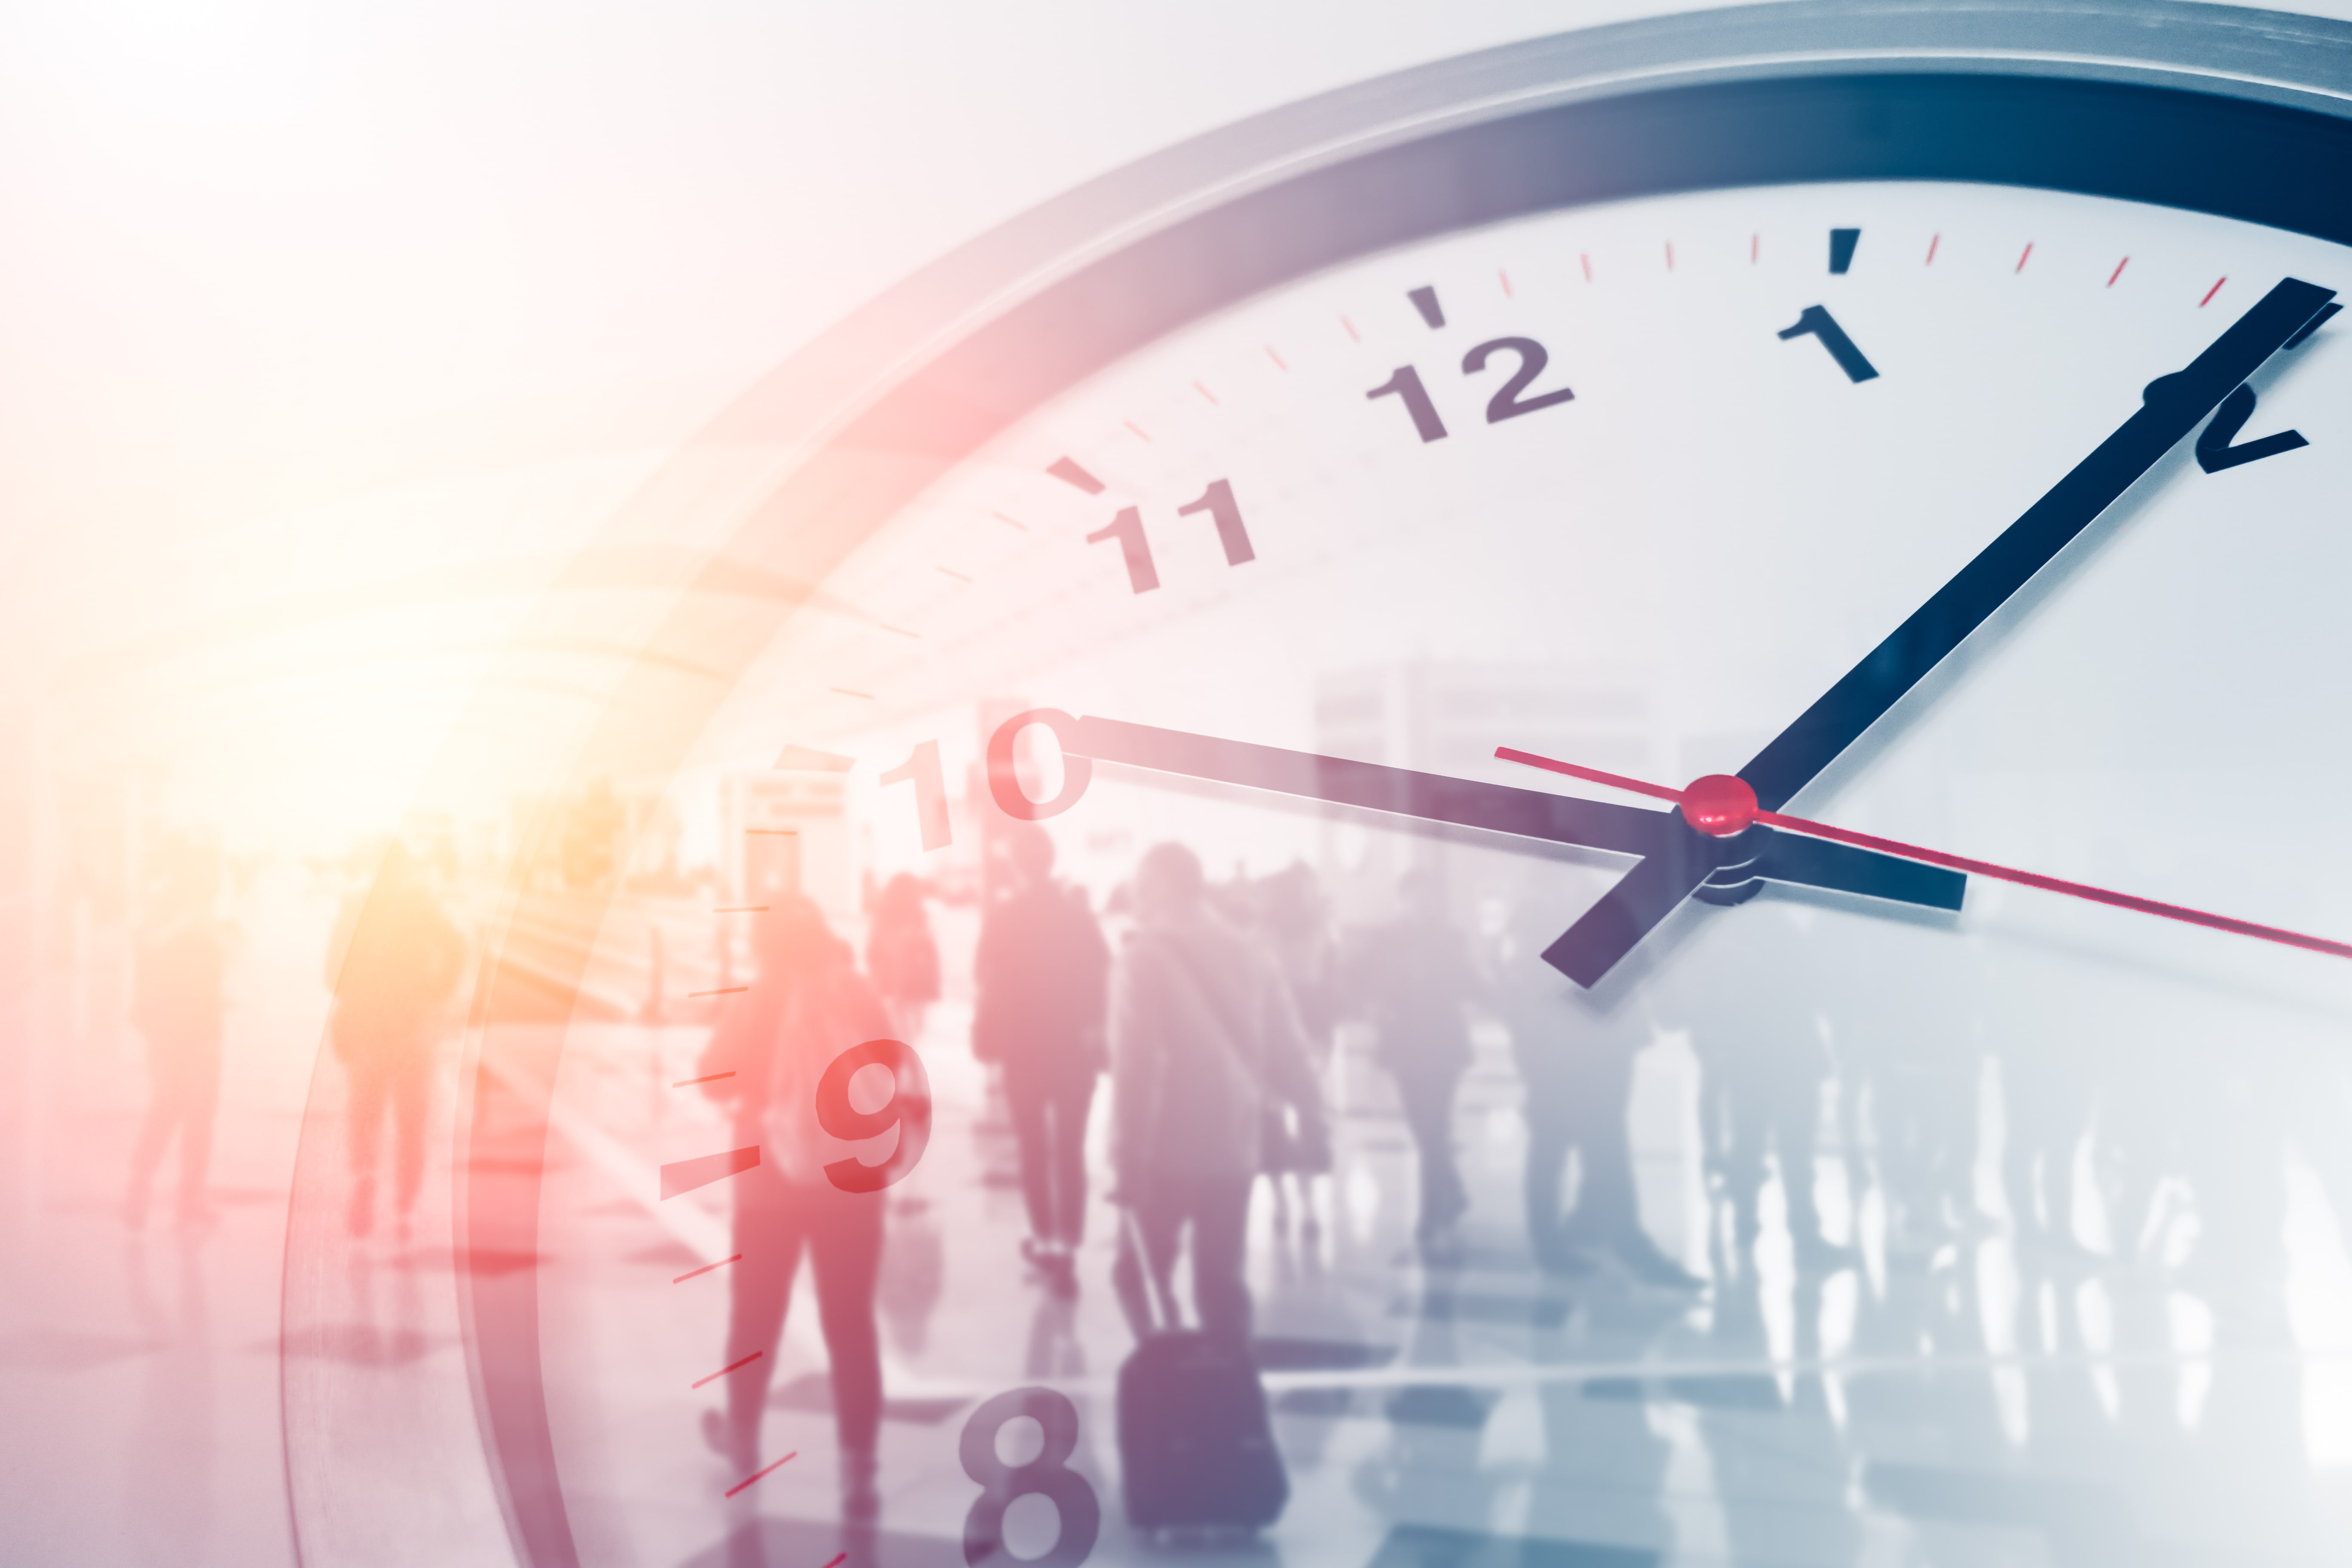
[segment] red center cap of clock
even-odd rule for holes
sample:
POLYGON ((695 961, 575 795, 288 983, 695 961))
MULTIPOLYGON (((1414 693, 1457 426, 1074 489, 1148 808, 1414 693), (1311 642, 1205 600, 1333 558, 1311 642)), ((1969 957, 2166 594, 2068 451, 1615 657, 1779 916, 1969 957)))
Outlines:
POLYGON ((1685 819, 1699 832, 1726 838, 1741 833, 1754 823, 1759 806, 1753 789, 1738 776, 1719 773, 1702 776, 1690 784, 1683 793, 1680 805, 1685 819))

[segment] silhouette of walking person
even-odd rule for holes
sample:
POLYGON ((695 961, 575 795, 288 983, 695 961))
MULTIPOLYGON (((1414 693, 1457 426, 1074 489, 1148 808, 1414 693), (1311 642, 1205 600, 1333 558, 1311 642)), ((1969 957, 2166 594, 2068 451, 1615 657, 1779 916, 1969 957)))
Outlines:
POLYGON ((373 1230, 381 1143, 387 1119, 394 1124, 397 1224, 402 1239, 408 1236, 422 1180, 425 1120, 436 1048, 464 969, 466 942, 444 913, 413 858, 396 842, 385 854, 373 887, 346 900, 330 945, 326 977, 335 997, 328 1028, 332 1049, 348 1072, 349 1092, 347 1128, 353 1183, 346 1226, 354 1237, 373 1230))
POLYGON ((1424 868, 1409 871, 1400 882, 1404 909, 1397 919, 1371 932, 1359 961, 1357 982, 1368 1004, 1375 1034, 1375 1057, 1394 1079, 1418 1161, 1420 1198, 1414 1234, 1425 1245, 1442 1243, 1469 1205, 1453 1143, 1453 1118, 1457 1087, 1472 1058, 1466 1006, 1486 997, 1486 986, 1472 962, 1465 939, 1448 917, 1442 884, 1435 873, 1424 868))
POLYGON ((1635 1060, 1651 1034, 1647 1014, 1630 1005, 1605 1012, 1541 959, 1541 952, 1566 922, 1537 907, 1523 907, 1515 919, 1497 973, 1496 998, 1508 1026, 1525 1091, 1523 1112, 1528 1132, 1524 1184, 1528 1236, 1539 1266, 1557 1274, 1589 1273, 1595 1255, 1612 1257, 1638 1280, 1678 1289, 1696 1289, 1704 1283, 1659 1248, 1643 1226, 1638 1207, 1629 1124, 1635 1060), (1568 1161, 1572 1152, 1578 1175, 1574 1210, 1561 1213, 1568 1161))
POLYGON ((1732 1222, 1732 1254, 1717 1261, 1744 1272, 1753 1267, 1770 1162, 1778 1168, 1795 1262, 1802 1271, 1843 1268, 1853 1260, 1853 1249, 1826 1237, 1816 1199, 1821 1094, 1832 1068, 1819 1014, 1819 967, 1804 933, 1780 902, 1759 899, 1714 915, 1692 948, 1705 959, 1682 966, 1681 1004, 1701 1068, 1699 1108, 1701 1140, 1712 1184, 1717 1185, 1732 1222))
POLYGON ((205 1192, 223 1058, 224 984, 230 940, 228 930, 213 913, 219 885, 218 864, 193 848, 180 847, 165 857, 151 915, 134 947, 131 1020, 148 1043, 152 1098, 132 1152, 123 1214, 132 1229, 143 1226, 154 1176, 170 1141, 178 1137, 180 1161, 177 1214, 182 1223, 200 1224, 211 1215, 205 1192))
POLYGON ((705 1091, 730 1106, 737 1141, 761 1145, 761 1163, 734 1179, 733 1247, 741 1259, 731 1268, 725 1409, 704 1415, 705 1441, 749 1476, 760 1463, 761 1419, 795 1276, 804 1249, 811 1258, 838 1431, 844 1516, 856 1521, 877 1516, 877 1448, 883 1403, 877 1301, 884 1234, 885 1194, 844 1191, 827 1179, 824 1166, 856 1147, 830 1140, 817 1123, 816 1089, 832 1058, 864 1041, 889 1037, 890 1019, 813 901, 789 895, 753 927, 758 975, 750 992, 733 1001, 704 1052, 698 1075, 724 1074, 705 1091))
POLYGON ((926 1012, 940 995, 940 969, 939 951, 929 922, 921 879, 903 871, 888 879, 876 902, 865 949, 866 973, 891 1018, 896 1037, 913 1046, 920 1043, 926 1012))
POLYGON ((1082 890, 1059 884, 1052 878, 1055 852, 1051 837, 1033 824, 1018 824, 1007 833, 1013 889, 985 915, 975 956, 974 1057, 999 1065, 1016 1140, 1030 1234, 1021 1244, 1022 1254, 1059 1290, 1075 1289, 1073 1255, 1083 1238, 1087 1194, 1084 1141, 1097 1077, 1103 1066, 1109 953, 1082 890))
POLYGON ((1320 1098, 1291 1000, 1273 963, 1213 914, 1200 862, 1190 849, 1169 842, 1146 852, 1133 882, 1138 923, 1113 967, 1110 1036, 1114 1100, 1112 1153, 1118 1202, 1137 1221, 1122 1227, 1113 1281, 1123 1311, 1139 1340, 1151 1332, 1155 1321, 1142 1269, 1150 1268, 1162 1300, 1172 1299, 1171 1276, 1188 1228, 1196 1318, 1202 1331, 1245 1348, 1250 1337, 1252 1306, 1244 1271, 1247 1208, 1263 1161, 1263 1138, 1268 1107, 1288 1107, 1314 1139, 1326 1137, 1320 1098))
MULTIPOLYGON (((1333 938, 1323 890, 1311 867, 1296 862, 1259 885, 1255 903, 1256 931, 1286 985, 1304 1031, 1311 1064, 1319 1082, 1329 1061, 1336 1007, 1336 966, 1333 938)), ((1294 1195, 1303 1234, 1311 1240, 1320 1233, 1314 1183, 1332 1170, 1333 1154, 1327 1140, 1312 1141, 1293 1113, 1283 1110, 1267 1118, 1265 1170, 1273 1194, 1276 1229, 1288 1230, 1294 1195)))

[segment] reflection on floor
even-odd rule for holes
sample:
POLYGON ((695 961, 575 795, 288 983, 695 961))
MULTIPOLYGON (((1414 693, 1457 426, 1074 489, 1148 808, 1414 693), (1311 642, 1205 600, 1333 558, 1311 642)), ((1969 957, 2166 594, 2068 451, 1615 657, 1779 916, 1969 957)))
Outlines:
MULTIPOLYGON (((940 1100, 926 1163, 893 1200, 880 1301, 889 1385, 880 1533, 845 1532, 835 1521, 829 1389, 804 1284, 786 1334, 765 1441, 800 1458, 730 1503, 727 1466, 699 1444, 695 1423, 709 1394, 686 1393, 714 1363, 724 1297, 671 1285, 677 1256, 656 1235, 717 1226, 725 1214, 724 1186, 697 1196, 701 1220, 680 1226, 660 1205, 615 1201, 614 1169, 551 1197, 544 1285, 567 1484, 595 1499, 613 1561, 824 1568, 839 1552, 854 1563, 946 1565, 961 1560, 961 1522, 979 1490, 957 1459, 961 1424, 987 1395, 1028 1382, 1069 1393, 1082 1415, 1075 1469, 1088 1477, 1105 1510, 1092 1561, 1502 1568, 1684 1563, 2120 1563, 2340 1562, 2352 1541, 2352 1472, 2312 1462, 2309 1433, 2339 1419, 2349 1386, 2336 1347, 2300 1343, 2270 1290, 2217 1290, 2200 1298, 2173 1278, 2021 1252, 1997 1220, 1924 1255, 1889 1255, 1884 1199, 1857 1159, 1851 1191, 1829 1205, 1832 1228, 1859 1242, 1852 1266, 1804 1273, 1768 1194, 1767 1230, 1754 1262, 1695 1294, 1646 1287, 1610 1268, 1555 1279, 1538 1268, 1519 1234, 1516 1085, 1497 1039, 1465 1087, 1457 1128, 1476 1203, 1460 1247, 1424 1259, 1410 1245, 1412 1157, 1391 1115, 1360 1078, 1313 1225, 1280 1220, 1262 1186, 1252 1248, 1258 1343, 1293 1499, 1260 1542, 1146 1542, 1123 1524, 1111 1436, 1113 1376, 1130 1342, 1107 1287, 1113 1212, 1097 1206, 1072 1300, 1058 1299, 1013 1251, 1022 1227, 1013 1149, 946 1007, 922 1046, 940 1100)), ((717 1145, 720 1125, 701 1107, 646 1098, 646 1051, 663 1050, 665 1077, 691 1058, 692 1031, 661 1044, 637 1027, 573 1028, 562 1099, 652 1163, 717 1145)), ((1707 1209, 1678 1115, 1694 1092, 1670 1044, 1646 1068, 1643 1152, 1644 1215, 1662 1246, 1712 1276, 1707 1209)), ((2329 1225, 2291 1237, 2308 1319, 2315 1292, 2352 1305, 2352 1281, 2329 1225)), ((1051 1507, 1008 1517, 1008 1539, 1024 1556, 1045 1552, 1055 1537, 1051 1507)), ((1822 1153, 1825 1201, 1846 1192, 1843 1153, 1822 1153)))

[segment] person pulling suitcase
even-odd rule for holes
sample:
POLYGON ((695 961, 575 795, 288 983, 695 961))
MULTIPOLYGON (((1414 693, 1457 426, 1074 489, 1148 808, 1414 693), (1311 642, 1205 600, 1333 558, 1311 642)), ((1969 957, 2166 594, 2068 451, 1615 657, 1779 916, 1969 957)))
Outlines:
POLYGON ((1278 971, 1213 912, 1200 860, 1182 845, 1160 844, 1143 856, 1134 883, 1138 925, 1113 965, 1110 1035, 1114 1099, 1112 1156, 1123 1223, 1112 1284, 1140 1344, 1119 1373, 1118 1421, 1131 1521, 1145 1530, 1181 1527, 1255 1529, 1276 1518, 1288 1495, 1251 1350, 1252 1307, 1244 1275, 1246 1221, 1269 1110, 1288 1105, 1308 1135, 1324 1134, 1323 1109, 1300 1026, 1278 971), (1197 1330, 1181 1329, 1171 1299, 1173 1268, 1189 1231, 1197 1330))
MULTIPOLYGON (((1267 1400, 1253 1359, 1222 1337, 1181 1327, 1171 1293, 1148 1273, 1143 1288, 1155 1324, 1120 1366, 1117 1380, 1116 1421, 1126 1510, 1130 1525, 1150 1534, 1185 1530, 1251 1534, 1277 1519, 1288 1499, 1287 1476, 1272 1431, 1267 1400)), ((1140 1239, 1132 1209, 1122 1212, 1129 1245, 1140 1239)))

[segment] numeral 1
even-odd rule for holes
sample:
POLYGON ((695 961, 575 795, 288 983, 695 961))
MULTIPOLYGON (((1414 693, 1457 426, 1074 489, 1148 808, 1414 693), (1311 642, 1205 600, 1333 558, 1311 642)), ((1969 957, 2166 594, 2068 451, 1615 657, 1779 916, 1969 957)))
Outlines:
POLYGON ((1220 479, 1212 482, 1202 495, 1192 502, 1177 508, 1179 515, 1191 515, 1207 511, 1213 516, 1228 563, 1236 565, 1254 560, 1255 553, 1229 482, 1220 479))
POLYGON ((1389 381, 1365 394, 1370 401, 1394 395, 1402 399, 1411 416, 1421 440, 1425 443, 1445 438, 1447 432, 1414 367, 1408 365, 1396 368, 1389 381))
POLYGON ((1108 526, 1085 537, 1089 544, 1116 539, 1120 546, 1133 593, 1139 594, 1158 588, 1160 582, 1142 525, 1139 510, 1131 507, 1121 510, 1108 526))
POLYGON ((918 744, 906 763, 880 775, 880 783, 886 786, 909 781, 915 784, 917 812, 924 851, 948 847, 952 840, 938 742, 929 741, 918 744))
POLYGON ((1784 342, 1810 334, 1817 339, 1852 381, 1859 384, 1880 374, 1825 309, 1818 305, 1803 309, 1797 322, 1776 334, 1784 342))

